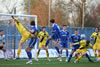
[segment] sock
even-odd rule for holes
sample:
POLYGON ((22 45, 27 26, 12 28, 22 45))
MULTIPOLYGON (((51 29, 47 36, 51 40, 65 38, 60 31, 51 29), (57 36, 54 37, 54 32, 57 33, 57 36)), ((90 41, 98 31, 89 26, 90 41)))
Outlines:
POLYGON ((78 55, 75 55, 75 59, 79 58, 78 57, 78 55))
POLYGON ((40 51, 39 49, 37 53, 37 58, 38 58, 40 51))
POLYGON ((49 55, 48 51, 46 51, 47 59, 49 59, 49 55))
POLYGON ((50 40, 47 40, 45 47, 47 47, 49 43, 50 40))
POLYGON ((18 58, 20 55, 21 49, 18 49, 17 54, 18 58))
POLYGON ((86 58, 87 56, 88 60, 91 60, 88 54, 86 52, 86 58))
POLYGON ((100 51, 98 51, 98 56, 100 59, 100 51))
POLYGON ((82 57, 83 56, 80 56, 76 59, 79 61, 82 57))
POLYGON ((55 48, 57 51, 59 55, 60 53, 59 48, 56 46, 55 48))
POLYGON ((68 58, 68 51, 66 51, 66 58, 68 58))
POLYGON ((32 60, 32 53, 29 51, 27 51, 27 53, 29 60, 32 60))
POLYGON ((72 57, 73 53, 71 53, 69 59, 68 57, 68 61, 69 63, 72 57))
POLYGON ((7 56, 5 51, 4 54, 4 58, 7 59, 7 56))

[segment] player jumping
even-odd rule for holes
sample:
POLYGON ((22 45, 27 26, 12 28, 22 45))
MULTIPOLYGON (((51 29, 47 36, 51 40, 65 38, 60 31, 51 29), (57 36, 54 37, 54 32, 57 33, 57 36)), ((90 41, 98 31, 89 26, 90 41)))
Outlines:
MULTIPOLYGON (((63 30, 60 31, 60 37, 61 45, 60 43, 61 48, 60 49, 62 55, 62 52, 63 48, 66 48, 66 61, 65 59, 66 63, 68 59, 68 45, 69 33, 66 29, 66 25, 63 25, 63 30)), ((62 60, 61 59, 61 61, 62 61, 62 60)))
POLYGON ((53 33, 53 35, 49 37, 46 43, 45 47, 47 47, 47 45, 48 45, 50 40, 53 39, 55 41, 54 44, 56 51, 57 49, 58 55, 59 53, 58 59, 61 60, 61 57, 59 49, 57 43, 58 45, 58 40, 60 36, 60 30, 58 25, 56 24, 54 19, 51 19, 50 21, 52 25, 53 33))
POLYGON ((22 36, 22 37, 19 44, 17 54, 17 58, 19 58, 21 50, 22 45, 27 41, 25 40, 27 40, 32 37, 35 38, 36 37, 36 33, 35 35, 31 32, 29 32, 25 29, 27 28, 23 28, 25 27, 16 19, 12 16, 12 18, 14 22, 14 23, 16 26, 16 27, 22 36))
POLYGON ((47 39, 49 35, 48 36, 48 32, 44 31, 47 30, 45 28, 47 27, 43 26, 42 29, 43 30, 39 33, 38 37, 39 35, 39 49, 37 53, 36 61, 38 61, 38 57, 40 53, 41 48, 42 49, 46 50, 46 53, 48 61, 50 61, 49 56, 48 49, 48 45, 46 48, 45 46, 47 39))

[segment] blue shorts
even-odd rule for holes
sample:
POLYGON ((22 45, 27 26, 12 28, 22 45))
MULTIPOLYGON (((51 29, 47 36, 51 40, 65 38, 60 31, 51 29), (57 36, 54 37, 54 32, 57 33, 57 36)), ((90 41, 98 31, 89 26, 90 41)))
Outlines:
POLYGON ((37 39, 38 38, 31 38, 30 42, 28 46, 31 48, 33 48, 36 43, 37 39))
POLYGON ((56 42, 60 41, 59 40, 59 36, 58 36, 54 34, 50 36, 52 37, 52 39, 56 42))
POLYGON ((79 45, 74 45, 76 46, 72 46, 72 50, 76 50, 75 51, 81 46, 79 45))
POLYGON ((62 43, 61 41, 60 47, 63 48, 68 48, 68 44, 66 43, 62 43))

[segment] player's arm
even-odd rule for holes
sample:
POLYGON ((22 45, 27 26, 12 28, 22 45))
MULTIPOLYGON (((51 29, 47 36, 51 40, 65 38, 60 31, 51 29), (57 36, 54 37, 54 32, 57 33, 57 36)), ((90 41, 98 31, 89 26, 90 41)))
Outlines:
POLYGON ((30 30, 28 27, 24 27, 31 33, 34 33, 34 29, 30 30))
POLYGON ((78 42, 72 44, 74 45, 78 45, 83 43, 85 42, 82 41, 78 42))
POLYGON ((90 37, 91 41, 94 36, 94 32, 90 37))
POLYGON ((89 47, 93 49, 93 47, 91 43, 89 43, 89 47))

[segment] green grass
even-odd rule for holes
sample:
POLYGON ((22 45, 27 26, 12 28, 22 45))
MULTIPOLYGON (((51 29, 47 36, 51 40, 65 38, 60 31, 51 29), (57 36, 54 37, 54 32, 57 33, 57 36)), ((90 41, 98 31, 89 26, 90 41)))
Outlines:
MULTIPOLYGON (((33 64, 24 64, 28 61, 26 59, 14 60, 11 59, 7 61, 3 60, 5 59, 0 59, 0 67, 100 67, 100 62, 96 62, 92 63, 88 62, 87 58, 82 58, 79 63, 75 64, 73 63, 74 59, 73 57, 70 63, 65 62, 65 58, 64 57, 62 62, 61 62, 56 59, 58 58, 51 58, 51 59, 50 63, 49 61, 46 60, 48 59, 39 59, 39 61, 38 62, 34 60, 33 59, 33 64)), ((95 62, 95 58, 91 58, 94 60, 95 62)))

